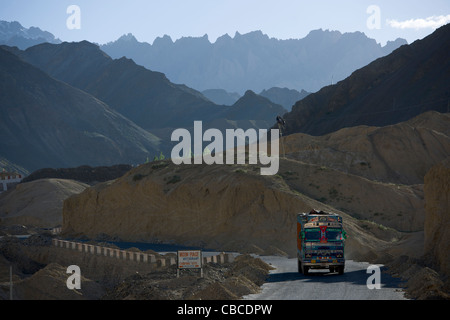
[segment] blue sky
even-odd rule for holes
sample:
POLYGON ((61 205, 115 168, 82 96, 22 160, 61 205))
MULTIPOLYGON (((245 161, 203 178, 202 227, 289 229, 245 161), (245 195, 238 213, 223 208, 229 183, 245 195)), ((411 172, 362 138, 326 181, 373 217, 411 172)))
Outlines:
POLYGON ((399 37, 404 38, 410 43, 431 33, 440 25, 450 23, 450 0, 444 0, 368 0, 331 0, 313 1, 291 0, 131 0, 124 1, 108 0, 0 0, 0 20, 18 21, 25 27, 36 26, 52 33, 63 41, 77 41, 86 40, 101 44, 115 40, 124 34, 133 33, 139 41, 153 43, 155 38, 167 34, 175 40, 185 36, 202 36, 207 33, 212 43, 220 36, 227 33, 233 37, 237 31, 242 34, 259 29, 270 37, 281 39, 303 38, 311 31, 319 28, 347 32, 361 31, 383 44, 399 37), (71 4, 80 8, 79 23, 80 29, 69 29, 66 23, 71 14, 66 11, 71 4))

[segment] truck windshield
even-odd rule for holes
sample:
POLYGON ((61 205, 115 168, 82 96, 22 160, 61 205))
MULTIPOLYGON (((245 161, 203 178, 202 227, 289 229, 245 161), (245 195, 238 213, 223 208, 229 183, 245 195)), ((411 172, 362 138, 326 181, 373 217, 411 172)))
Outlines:
POLYGON ((331 229, 327 229, 326 236, 327 234, 327 241, 339 241, 343 240, 342 237, 342 233, 340 229, 333 229, 329 228, 331 229))
POLYGON ((344 240, 342 238, 342 233, 341 229, 333 228, 327 228, 326 233, 322 234, 320 229, 318 228, 306 228, 305 231, 305 241, 310 242, 325 240, 331 242, 340 241, 344 240))
POLYGON ((319 241, 320 239, 320 229, 318 228, 308 228, 306 229, 305 230, 305 241, 319 241))

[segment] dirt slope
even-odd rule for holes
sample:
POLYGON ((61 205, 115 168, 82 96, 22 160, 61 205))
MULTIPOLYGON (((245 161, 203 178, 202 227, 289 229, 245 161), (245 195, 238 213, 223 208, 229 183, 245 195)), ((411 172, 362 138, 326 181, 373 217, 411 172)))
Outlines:
POLYGON ((284 138, 284 149, 287 157, 314 164, 321 165, 339 170, 343 172, 361 176, 371 180, 401 184, 423 184, 424 177, 430 168, 450 155, 450 114, 431 111, 423 114, 408 121, 385 127, 373 127, 361 126, 343 129, 330 134, 318 137, 302 134, 293 134, 284 138))
MULTIPOLYGON (((67 236, 86 236, 92 238, 105 234, 128 241, 152 241, 156 240, 188 245, 197 245, 224 250, 242 251, 250 247, 266 250, 274 250, 278 249, 291 255, 295 255, 296 213, 309 211, 314 208, 332 211, 338 211, 331 207, 310 198, 290 187, 280 175, 272 176, 260 176, 258 166, 242 165, 195 165, 175 166, 169 161, 147 164, 134 169, 123 177, 112 182, 100 184, 87 189, 79 195, 72 196, 64 202, 63 223, 63 233, 67 236)), ((378 257, 377 251, 389 244, 392 239, 380 240, 374 236, 378 231, 377 225, 368 221, 361 223, 343 212, 347 231, 350 236, 347 253, 349 258, 378 257)), ((282 167, 290 161, 282 161, 282 167)))
POLYGON ((325 203, 358 219, 376 222, 381 226, 407 232, 418 231, 423 231, 425 215, 423 189, 423 185, 401 185, 373 181, 359 176, 323 166, 305 163, 293 160, 283 160, 281 169, 279 173, 290 188, 307 196, 325 203))
POLYGON ((62 224, 62 213, 63 201, 67 198, 84 190, 89 186, 86 184, 71 180, 55 179, 42 179, 34 181, 20 184, 12 191, 0 195, 0 217, 2 225, 7 225, 18 224, 35 227, 43 227, 48 228, 57 226, 62 224))
POLYGON ((327 86, 299 101, 293 106, 292 111, 283 116, 288 120, 287 129, 289 133, 305 133, 313 135, 321 135, 333 132, 343 128, 362 125, 379 126, 385 126, 408 120, 424 112, 432 110, 443 112, 448 112, 448 93, 450 74, 450 61, 447 56, 450 49, 450 23, 437 29, 430 35, 409 45, 402 46, 388 55, 378 59, 362 68, 355 71, 347 78, 331 86, 327 86))
POLYGON ((425 254, 429 256, 430 262, 436 266, 443 274, 450 275, 450 230, 449 232, 450 224, 450 158, 431 169, 425 177, 426 220, 425 221, 425 254))
POLYGON ((30 277, 14 283, 13 290, 13 299, 26 300, 91 300, 98 299, 104 294, 104 290, 98 283, 86 278, 81 275, 81 280, 82 286, 81 290, 68 290, 66 284, 69 274, 66 273, 67 269, 58 264, 50 263, 42 269, 35 273, 30 277))

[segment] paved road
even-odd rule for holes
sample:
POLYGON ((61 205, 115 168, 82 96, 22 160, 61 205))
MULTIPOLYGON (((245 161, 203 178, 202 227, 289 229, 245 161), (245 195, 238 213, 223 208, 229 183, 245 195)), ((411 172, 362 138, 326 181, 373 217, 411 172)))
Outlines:
MULTIPOLYGON (((362 300, 400 300, 405 299, 403 292, 399 288, 401 282, 397 279, 391 277, 382 270, 381 277, 381 289, 375 289, 371 290, 367 288, 367 280, 372 275, 367 273, 368 263, 362 263, 349 260, 346 261, 345 273, 343 275, 331 274, 325 271, 320 270, 311 270, 309 275, 305 276, 297 272, 297 260, 283 257, 269 256, 260 256, 261 259, 275 267, 277 269, 272 271, 268 280, 263 286, 261 294, 250 295, 243 298, 249 300, 362 300)), ((116 242, 115 244, 121 248, 137 247, 143 251, 149 249, 162 253, 169 252, 176 252, 176 250, 201 249, 193 247, 183 247, 176 245, 159 244, 127 243, 116 242)), ((203 251, 203 256, 218 254, 215 252, 203 251)))
POLYGON ((290 259, 282 257, 271 257, 262 257, 260 258, 275 267, 277 269, 272 271, 268 280, 262 287, 262 293, 245 296, 244 299, 251 300, 401 300, 406 299, 402 290, 398 287, 401 282, 397 279, 391 277, 381 269, 381 288, 369 290, 367 286, 367 281, 371 274, 367 273, 368 263, 363 263, 347 260, 344 275, 331 274, 321 270, 312 270, 310 274, 306 276, 297 272, 297 263, 296 259, 290 259))

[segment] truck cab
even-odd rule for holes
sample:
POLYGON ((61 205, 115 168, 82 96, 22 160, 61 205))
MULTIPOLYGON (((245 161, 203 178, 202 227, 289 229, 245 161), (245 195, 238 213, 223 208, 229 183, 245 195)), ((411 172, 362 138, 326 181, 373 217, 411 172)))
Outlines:
POLYGON ((297 215, 297 245, 298 271, 306 275, 312 269, 327 269, 331 272, 336 272, 342 275, 345 267, 344 248, 344 242, 346 238, 346 234, 343 228, 343 224, 342 217, 333 213, 329 213, 313 210, 308 213, 301 213, 297 215))

